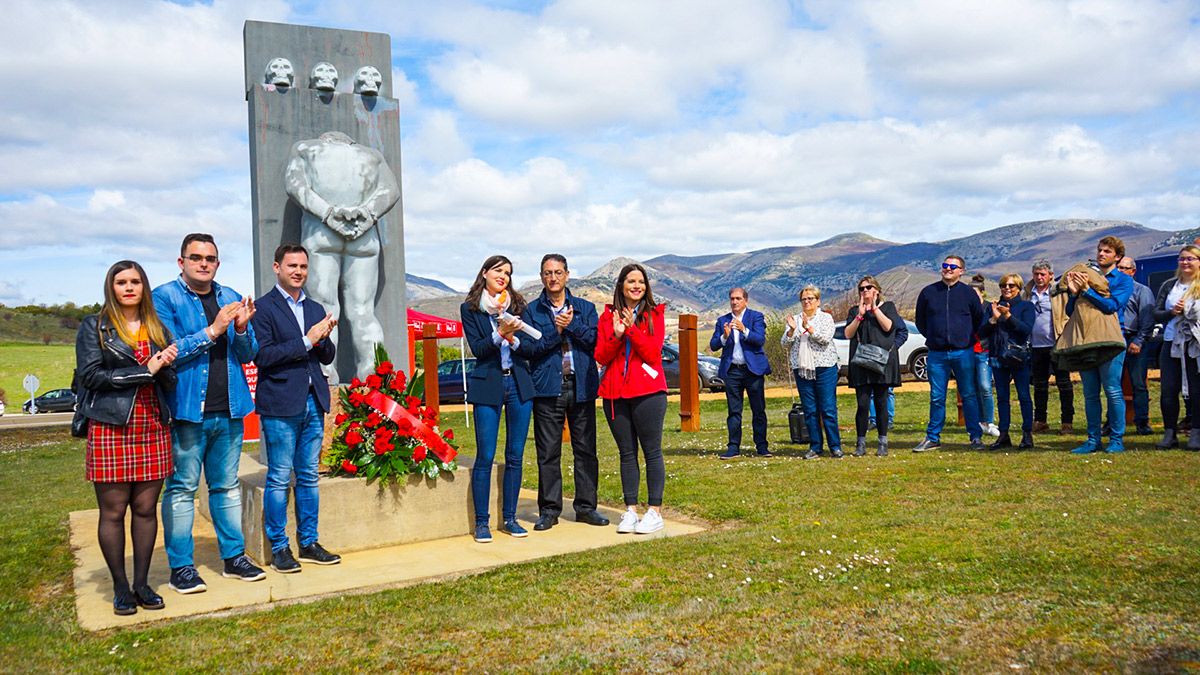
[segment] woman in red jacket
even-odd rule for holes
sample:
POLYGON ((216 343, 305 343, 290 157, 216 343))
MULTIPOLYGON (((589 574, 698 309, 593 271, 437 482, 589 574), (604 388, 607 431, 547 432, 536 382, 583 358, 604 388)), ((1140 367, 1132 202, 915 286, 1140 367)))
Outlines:
POLYGON ((598 337, 595 355, 597 363, 605 369, 598 394, 604 399, 604 413, 619 450, 622 487, 627 510, 617 528, 617 532, 647 534, 664 528, 660 511, 665 481, 665 467, 662 454, 662 431, 667 404, 665 376, 661 357, 665 333, 664 306, 655 303, 645 269, 640 264, 632 263, 622 268, 618 277, 612 304, 607 306, 598 323, 598 337), (644 517, 639 518, 637 510, 640 475, 637 453, 639 443, 645 458, 649 507, 644 517))

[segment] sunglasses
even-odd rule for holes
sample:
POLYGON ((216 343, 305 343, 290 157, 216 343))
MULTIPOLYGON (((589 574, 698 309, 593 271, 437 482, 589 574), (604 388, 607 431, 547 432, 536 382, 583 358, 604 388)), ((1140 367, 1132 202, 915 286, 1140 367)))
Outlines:
POLYGON ((1001 288, 1015 288, 1019 289, 1020 287, 1018 284, 1014 283, 1005 283, 998 286, 1001 288))
POLYGON ((943 270, 947 270, 951 271, 955 270, 962 269, 962 266, 955 264, 947 263, 943 263, 941 266, 943 270))
POLYGON ((858 287, 858 291, 861 292, 865 292, 876 288, 875 286, 871 285, 865 285, 858 287))
POLYGON ((215 264, 219 260, 217 256, 211 255, 206 256, 197 254, 191 254, 185 257, 186 259, 193 263, 206 262, 210 264, 215 264))

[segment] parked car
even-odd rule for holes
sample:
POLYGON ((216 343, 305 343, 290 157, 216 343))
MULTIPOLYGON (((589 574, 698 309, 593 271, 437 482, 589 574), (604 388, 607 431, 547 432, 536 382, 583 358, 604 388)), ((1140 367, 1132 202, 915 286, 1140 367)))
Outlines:
MULTIPOLYGON (((698 358, 698 372, 700 388, 715 392, 724 391, 724 383, 718 376, 720 359, 711 356, 700 354, 698 358)), ((664 343, 662 353, 663 366, 668 388, 675 389, 679 388, 680 365, 679 360, 679 346, 671 343, 664 343)))
MULTIPOLYGON (((928 381, 927 360, 927 350, 924 339, 913 322, 905 321, 909 334, 908 338, 899 351, 899 359, 902 372, 908 371, 917 379, 921 381, 928 381)), ((834 338, 838 353, 840 367, 839 371, 842 375, 846 374, 849 362, 850 341, 844 337, 844 324, 835 328, 834 338)))
MULTIPOLYGON (((76 401, 75 394, 69 389, 55 389, 33 399, 38 413, 59 412, 74 412, 76 401)), ((30 401, 25 401, 22 407, 23 411, 28 415, 31 411, 30 401)))
POLYGON ((461 403, 465 400, 464 369, 467 377, 474 368, 477 361, 473 358, 469 358, 464 361, 456 360, 444 361, 439 364, 437 371, 439 395, 439 403, 461 403))

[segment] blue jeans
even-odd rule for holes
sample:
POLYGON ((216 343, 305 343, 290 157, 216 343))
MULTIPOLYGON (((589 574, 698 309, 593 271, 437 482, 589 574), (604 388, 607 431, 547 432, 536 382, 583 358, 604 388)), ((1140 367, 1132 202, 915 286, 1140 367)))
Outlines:
MULTIPOLYGON (((888 413, 888 428, 894 427, 895 407, 895 400, 894 387, 888 387, 887 407, 888 413)), ((872 398, 869 403, 868 409, 869 411, 868 424, 875 424, 875 412, 874 399, 872 398)))
POLYGON ((1125 406, 1121 383, 1125 356, 1125 352, 1121 352, 1114 358, 1095 368, 1081 371, 1087 423, 1087 444, 1099 448, 1101 441, 1103 414, 1101 403, 1101 389, 1108 403, 1108 417, 1110 421, 1110 447, 1123 448, 1123 438, 1125 430, 1125 406))
POLYGON ((245 548, 241 525, 241 493, 238 476, 243 437, 243 420, 230 418, 227 412, 205 413, 202 423, 176 421, 172 429, 174 472, 166 481, 161 507, 164 543, 169 565, 173 569, 194 564, 193 528, 196 493, 202 467, 207 482, 209 497, 209 510, 216 533, 221 559, 228 559, 244 553, 245 548))
POLYGON ((980 424, 991 424, 995 421, 992 389, 993 385, 993 373, 989 364, 990 356, 988 352, 975 353, 975 364, 977 380, 976 389, 980 410, 980 424))
POLYGON ((520 402, 515 382, 510 375, 504 378, 504 405, 496 406, 474 404, 474 412, 477 453, 472 471, 472 492, 476 524, 488 524, 492 466, 495 458, 502 408, 506 425, 505 466, 502 491, 502 516, 504 521, 514 520, 522 477, 522 466, 524 446, 532 414, 533 400, 520 402))
POLYGON ((800 378, 797 370, 793 372, 805 415, 806 426, 810 435, 810 449, 819 453, 823 448, 822 429, 831 451, 841 448, 837 409, 836 390, 838 378, 838 366, 817 367, 815 379, 807 380, 800 378))
POLYGON ((1011 426, 1011 406, 1009 385, 1010 381, 1015 385, 1022 418, 1021 431, 1031 433, 1033 422, 1033 404, 1031 394, 1031 367, 1028 362, 1016 369, 1003 365, 999 359, 993 359, 991 369, 996 388, 996 404, 999 420, 999 428, 1002 433, 1008 433, 1011 426))
POLYGON ((318 465, 322 443, 324 415, 310 391, 305 412, 291 417, 261 416, 262 437, 267 459, 267 469, 263 501, 264 528, 273 552, 289 547, 286 530, 289 487, 294 471, 295 477, 295 505, 298 545, 302 548, 318 541, 318 514, 319 510, 318 465))
POLYGON ((979 407, 976 391, 975 359, 973 350, 968 349, 945 351, 929 351, 927 356, 930 390, 929 420, 926 433, 927 440, 940 443, 940 436, 945 424, 947 391, 950 375, 954 376, 963 401, 963 410, 968 436, 971 441, 978 441, 982 434, 979 424, 979 407))

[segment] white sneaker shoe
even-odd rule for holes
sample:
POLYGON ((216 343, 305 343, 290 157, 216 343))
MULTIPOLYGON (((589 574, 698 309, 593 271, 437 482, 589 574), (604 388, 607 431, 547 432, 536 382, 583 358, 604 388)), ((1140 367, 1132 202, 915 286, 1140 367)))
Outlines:
POLYGON ((633 533, 639 526, 639 518, 635 510, 629 509, 624 513, 620 522, 617 528, 617 533, 633 533))
POLYGON ((654 510, 648 510, 641 520, 636 526, 635 532, 638 534, 648 534, 663 529, 664 523, 660 514, 654 510))
POLYGON ((985 433, 994 437, 1000 437, 1000 431, 997 426, 993 423, 985 423, 981 422, 980 424, 981 430, 985 433))

